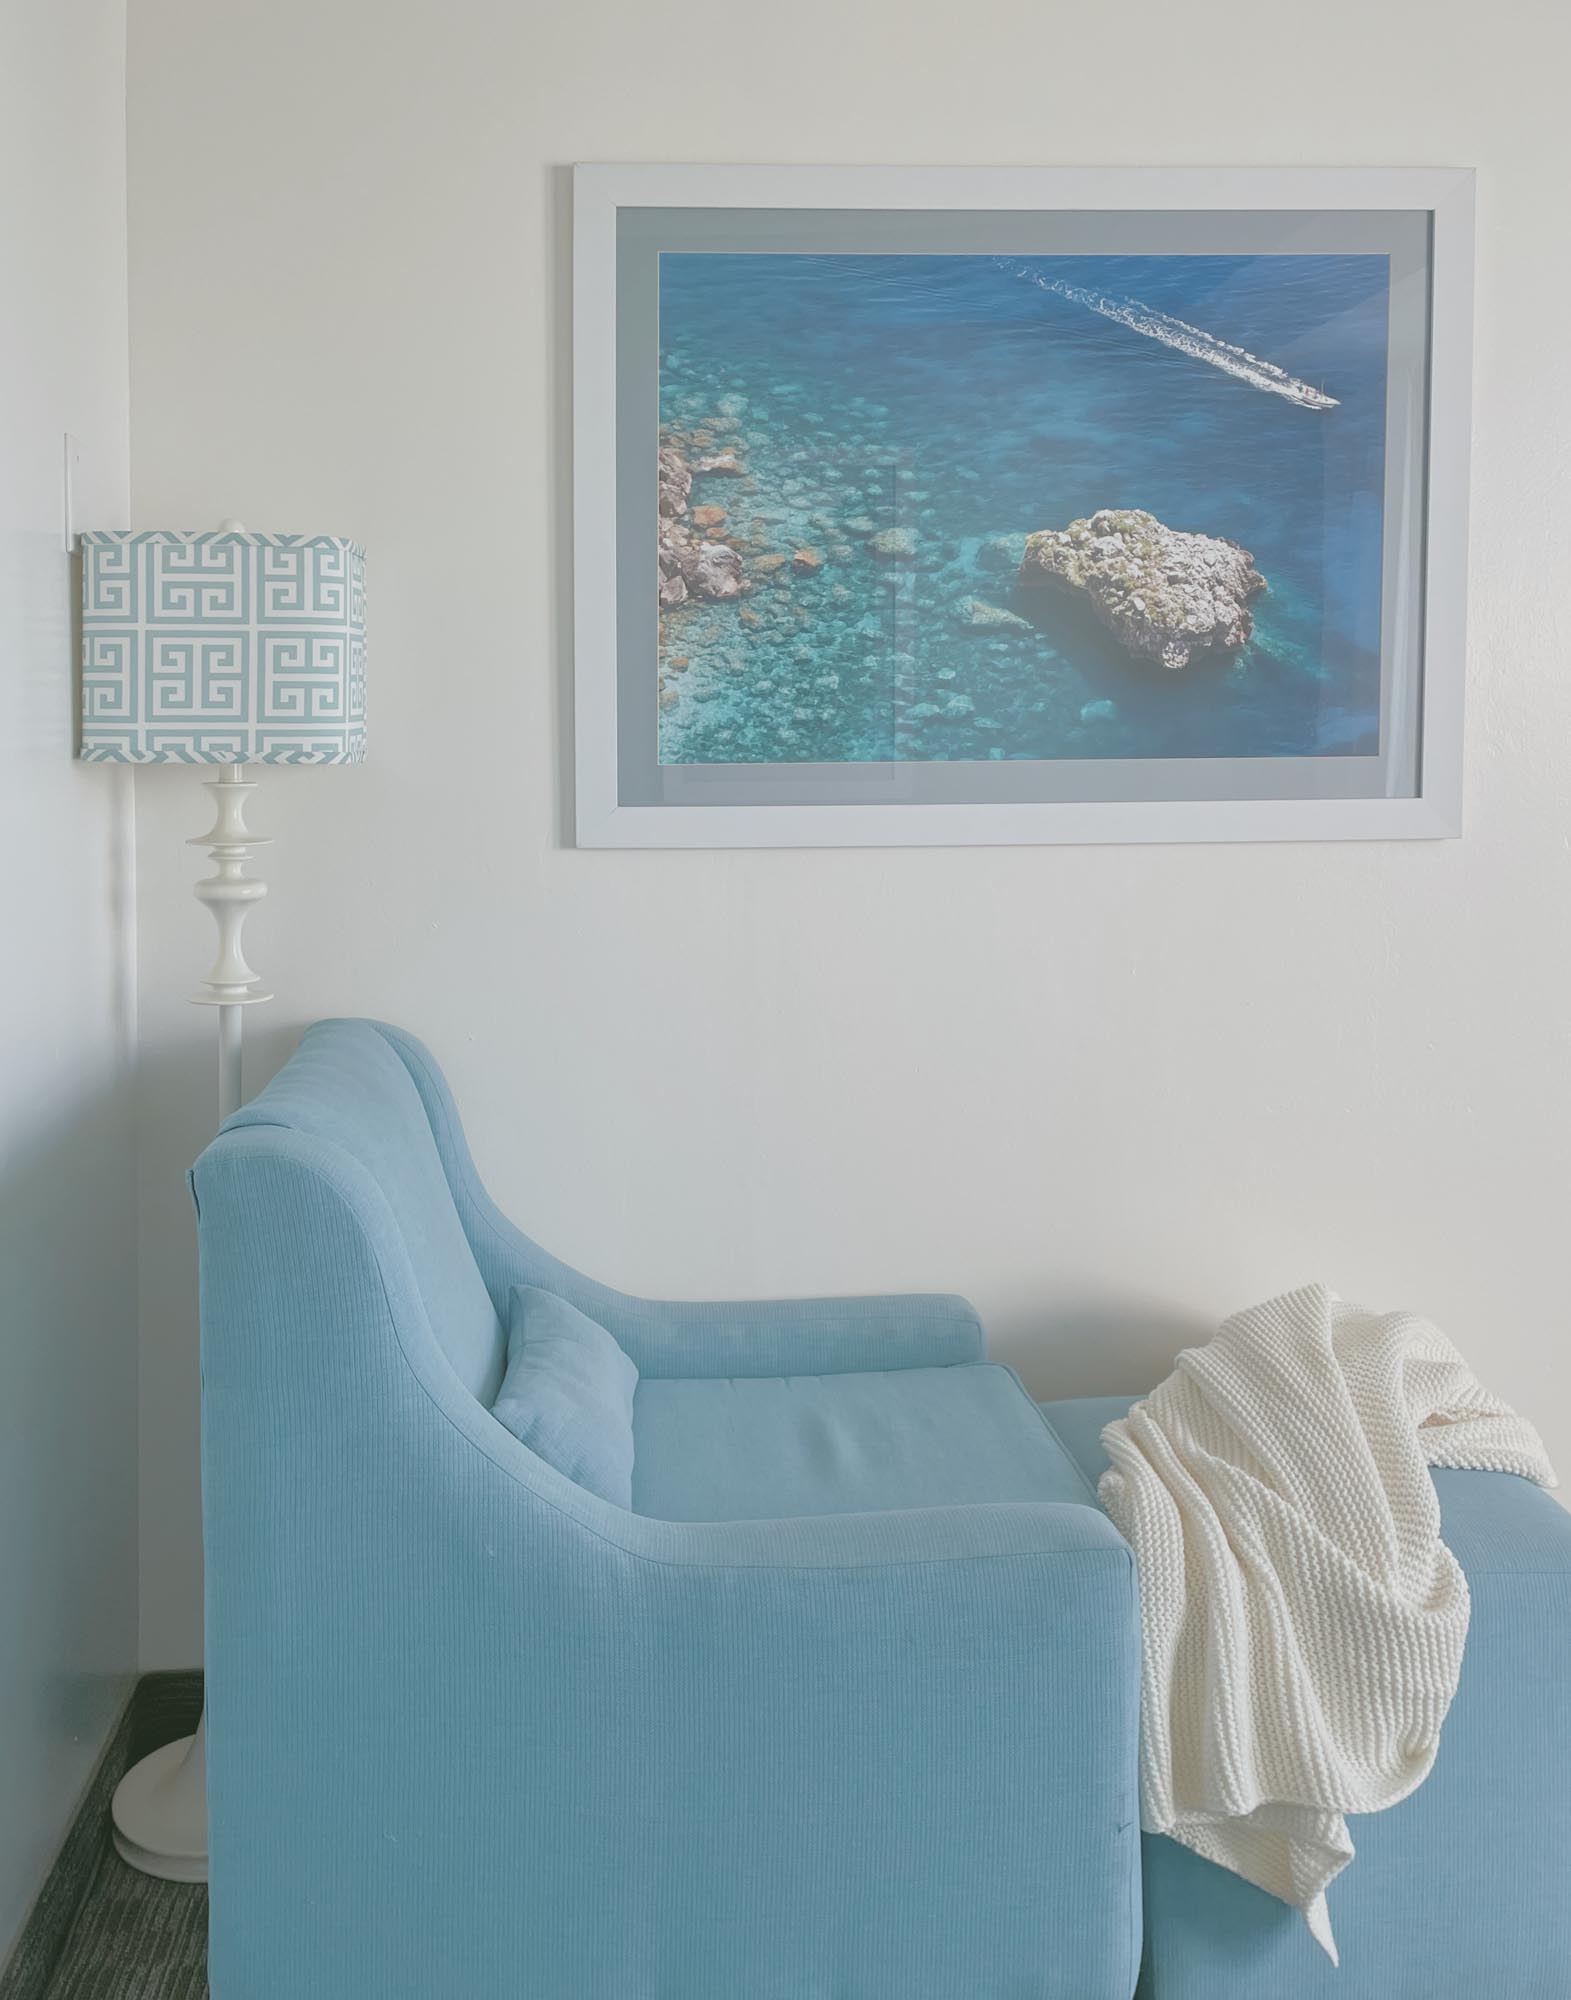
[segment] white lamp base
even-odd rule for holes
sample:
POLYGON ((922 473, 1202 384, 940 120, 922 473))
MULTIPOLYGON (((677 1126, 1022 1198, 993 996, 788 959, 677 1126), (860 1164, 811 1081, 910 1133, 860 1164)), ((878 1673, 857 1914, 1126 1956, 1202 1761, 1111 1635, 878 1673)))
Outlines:
MULTIPOLYGON (((219 929, 219 955, 195 1001, 219 1009, 219 1120, 227 1118, 242 1103, 241 1054, 242 1008, 271 998, 244 959, 240 935, 249 910, 266 892, 265 882, 247 876, 246 869, 252 850, 269 842, 247 829, 244 814, 254 784, 242 779, 239 765, 227 765, 208 787, 214 797, 217 818, 209 834, 189 844, 209 846, 216 873, 196 884, 196 895, 211 909, 219 929)), ((121 1859, 144 1874, 171 1881, 207 1881, 205 1712, 195 1735, 161 1747, 133 1767, 120 1782, 112 1803, 113 1840, 121 1859)))
POLYGON ((177 1882, 205 1882, 208 1876, 205 1783, 205 1716, 195 1735, 160 1747, 128 1771, 116 1789, 112 1804, 113 1840, 120 1857, 143 1874, 177 1882))

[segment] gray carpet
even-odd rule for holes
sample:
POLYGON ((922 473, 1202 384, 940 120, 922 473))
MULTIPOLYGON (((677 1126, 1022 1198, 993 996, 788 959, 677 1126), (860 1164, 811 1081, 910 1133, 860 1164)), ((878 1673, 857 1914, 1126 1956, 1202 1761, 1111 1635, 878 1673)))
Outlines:
POLYGON ((157 1881, 128 1868, 114 1852, 109 1835, 109 1806, 115 1785, 128 1766, 159 1745, 192 1733, 202 1707, 202 1681, 199 1673, 146 1675, 135 1689, 87 1787, 55 1865, 0 1976, 0 2000, 206 2000, 207 1887, 157 1881))
POLYGON ((158 1881, 131 1870, 111 1848, 104 1853, 44 1992, 45 2000, 207 2000, 207 1893, 205 1885, 158 1881))

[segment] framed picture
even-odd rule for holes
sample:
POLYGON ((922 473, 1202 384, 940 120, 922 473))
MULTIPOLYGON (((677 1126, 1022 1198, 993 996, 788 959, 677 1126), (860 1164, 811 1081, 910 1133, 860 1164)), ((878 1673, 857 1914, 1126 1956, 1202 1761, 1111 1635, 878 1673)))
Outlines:
POLYGON ((1436 837, 1459 833, 1472 277, 1472 173, 1454 169, 877 169, 591 166, 576 169, 574 234, 576 831, 579 845, 682 847, 1436 837))

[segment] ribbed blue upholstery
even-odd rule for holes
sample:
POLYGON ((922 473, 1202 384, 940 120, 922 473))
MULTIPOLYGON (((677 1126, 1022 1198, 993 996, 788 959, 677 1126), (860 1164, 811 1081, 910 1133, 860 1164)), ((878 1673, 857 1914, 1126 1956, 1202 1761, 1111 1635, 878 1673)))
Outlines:
MULTIPOLYGON (((1469 1576, 1472 1616, 1461 1679, 1432 1773, 1415 1793, 1391 1810, 1350 1821, 1357 1856, 1328 1892, 1342 1966, 1333 1968, 1293 1910, 1163 1837, 1144 1838, 1145 1952, 1139 1991, 1143 2000, 1493 2000, 1567 2000, 1571 1987, 1571 1516, 1540 1488, 1506 1473, 1435 1472, 1445 1539, 1469 1576)), ((1043 1413, 1092 1480, 1107 1463, 1098 1440, 1103 1426, 1126 1412, 1130 1397, 1048 1403, 1043 1413)))
POLYGON ((1023 1500, 1088 1503, 1092 1497, 1081 1472, 1050 1431, 1011 1370, 986 1363, 891 1373, 641 1382, 634 1402, 634 1506, 639 1513, 671 1520, 767 1519, 787 1516, 1023 1500))
POLYGON ((378 1036, 417 1078, 451 1193, 494 1299, 552 1274, 653 1373, 824 1374, 975 1361, 976 1318, 955 1300, 705 1309, 645 1306, 586 1285, 512 1232, 483 1198, 430 1059, 365 1023, 314 1030, 254 1116, 229 1123, 194 1168, 201 1245, 212 1971, 213 2000, 1129 2000, 1138 1944, 1136 1603, 1129 1550, 1092 1505, 1032 1500, 704 1524, 642 1519, 577 1488, 502 1429, 463 1384, 432 1324, 446 1313, 403 1162, 383 1146, 402 1093, 368 1104, 378 1036))
POLYGON ((228 1119, 225 1130, 272 1126, 318 1138, 344 1151, 368 1171, 386 1203, 405 1249, 430 1329, 464 1387, 488 1407, 494 1399, 504 1368, 506 1298, 493 1301, 475 1264, 420 1097, 399 1054, 366 1024, 333 1021, 313 1028, 294 1057, 253 1100, 228 1119))
POLYGON ((634 1447, 633 1410, 638 1372, 611 1336, 560 1296, 520 1286, 512 1294, 506 1371, 491 1413, 531 1451, 578 1484, 624 1508, 631 1508, 634 1447))

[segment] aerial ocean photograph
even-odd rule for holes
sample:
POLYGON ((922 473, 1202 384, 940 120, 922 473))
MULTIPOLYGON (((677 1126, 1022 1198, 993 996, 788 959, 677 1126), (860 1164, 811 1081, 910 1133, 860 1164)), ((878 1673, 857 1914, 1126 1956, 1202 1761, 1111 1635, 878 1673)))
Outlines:
POLYGON ((666 765, 1374 756, 1379 749, 1389 261, 1374 254, 1042 256, 663 253, 659 280, 659 760, 666 765))

